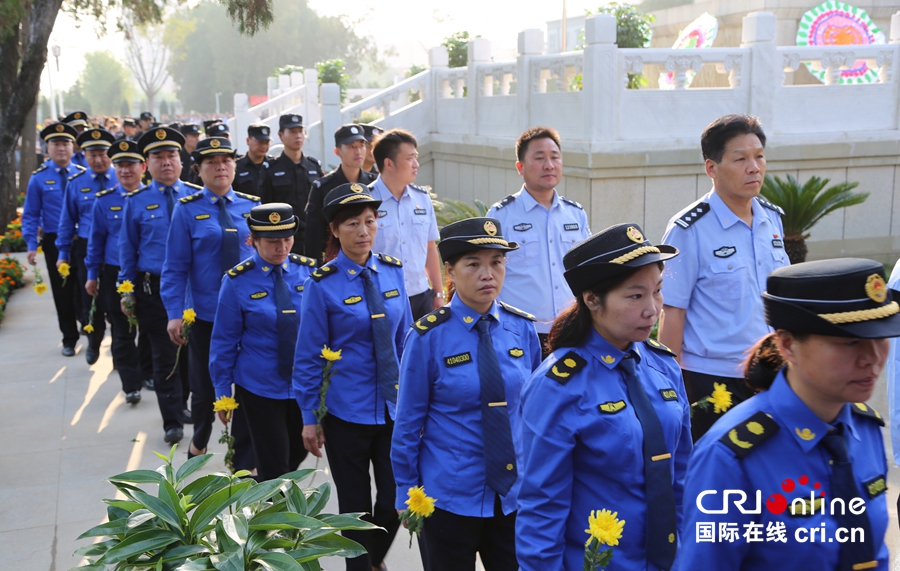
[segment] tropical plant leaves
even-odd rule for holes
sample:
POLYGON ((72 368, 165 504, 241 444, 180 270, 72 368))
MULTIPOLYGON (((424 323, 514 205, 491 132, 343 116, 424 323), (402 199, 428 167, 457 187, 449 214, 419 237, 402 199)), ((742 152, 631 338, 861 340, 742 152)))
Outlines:
POLYGON ((782 219, 785 236, 809 237, 808 231, 825 216, 834 211, 864 202, 869 196, 868 192, 855 193, 851 191, 858 186, 859 182, 847 182, 839 183, 827 188, 831 180, 813 176, 802 187, 793 176, 788 174, 785 181, 776 176, 766 175, 762 188, 761 193, 767 200, 780 207, 786 212, 782 219))

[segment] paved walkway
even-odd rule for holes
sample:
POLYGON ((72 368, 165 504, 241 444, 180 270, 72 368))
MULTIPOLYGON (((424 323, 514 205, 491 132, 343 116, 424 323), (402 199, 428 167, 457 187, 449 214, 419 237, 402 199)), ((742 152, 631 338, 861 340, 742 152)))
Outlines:
MULTIPOLYGON (((39 297, 29 286, 14 292, 0 328, 0 553, 3 559, 2 569, 21 571, 66 571, 80 562, 72 553, 86 541, 75 542, 77 535, 105 520, 105 505, 99 501, 116 493, 105 477, 133 469, 155 469, 161 464, 152 451, 168 452, 154 394, 144 390, 142 402, 135 406, 127 405, 109 353, 109 338, 104 342, 99 362, 89 367, 84 360, 84 343, 80 343, 75 358, 61 357, 61 346, 51 293, 39 297)), ((392 571, 412 571, 422 569, 416 547, 409 551, 406 531, 401 529, 386 562, 392 571)), ((889 507, 892 519, 887 538, 893 554, 892 569, 900 570, 900 533, 897 526, 896 499, 900 484, 900 469, 894 468, 889 475, 889 507)), ((888 412, 883 382, 871 403, 883 413, 888 412)), ((343 571, 343 561, 333 559, 322 562, 325 571, 343 571)), ((221 454, 224 448, 216 442, 220 428, 215 428, 209 451, 221 454)), ((207 472, 220 471, 224 466, 215 458, 207 465, 207 472)), ((337 514, 336 493, 326 509, 337 514)), ((177 455, 179 465, 186 460, 185 446, 177 455)), ((302 467, 314 467, 314 459, 308 459, 302 467)), ((39 256, 39 265, 46 276, 44 260, 39 256)), ((327 461, 320 466, 328 479, 327 461)), ((34 275, 29 272, 26 279, 31 283, 34 275)))

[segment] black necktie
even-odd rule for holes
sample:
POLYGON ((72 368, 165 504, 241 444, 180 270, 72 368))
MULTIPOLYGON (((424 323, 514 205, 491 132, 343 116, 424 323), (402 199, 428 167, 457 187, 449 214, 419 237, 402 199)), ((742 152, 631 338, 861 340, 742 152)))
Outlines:
POLYGON ((295 347, 298 335, 299 325, 299 317, 293 304, 290 291, 283 276, 283 269, 281 265, 273 267, 273 273, 275 277, 275 298, 277 314, 276 324, 278 341, 278 370, 279 376, 286 381, 291 382, 295 347))
POLYGON ((168 217, 170 221, 171 221, 175 205, 174 190, 171 186, 166 186, 164 189, 164 193, 166 197, 167 206, 168 210, 168 217))
POLYGON ((480 382, 480 389, 484 451, 486 474, 486 482, 498 495, 505 496, 517 479, 517 471, 515 451, 512 437, 503 377, 490 334, 490 320, 483 316, 476 324, 479 334, 479 339, 477 359, 480 382))
POLYGON ((370 268, 364 268, 360 273, 360 277, 363 279, 367 306, 371 319, 376 365, 376 377, 381 394, 387 401, 396 403, 397 397, 397 385, 399 378, 399 370, 393 346, 389 322, 381 295, 373 279, 370 268))
POLYGON ((662 427, 658 416, 636 373, 635 356, 630 353, 621 360, 618 366, 625 374, 625 382, 629 398, 643 430, 643 450, 645 485, 645 493, 647 505, 646 520, 646 551, 648 561, 661 569, 670 570, 675 558, 677 548, 676 539, 677 528, 676 507, 672 482, 671 455, 667 450, 662 427))
MULTIPOLYGON (((842 498, 847 506, 852 498, 861 497, 860 491, 855 479, 848 452, 848 444, 844 423, 839 423, 836 430, 832 430, 822 439, 821 443, 833 458, 831 478, 831 496, 835 498, 842 498)), ((839 571, 850 571, 857 565, 875 561, 874 549, 871 539, 871 526, 867 513, 855 514, 848 509, 842 513, 838 509, 835 513, 839 526, 848 529, 859 528, 863 529, 864 537, 864 542, 849 541, 841 544, 840 548, 839 571)))
POLYGON ((219 197, 217 202, 219 207, 219 221, 222 229, 223 239, 221 253, 221 269, 223 274, 240 262, 239 236, 232 217, 227 208, 227 201, 225 197, 219 197))

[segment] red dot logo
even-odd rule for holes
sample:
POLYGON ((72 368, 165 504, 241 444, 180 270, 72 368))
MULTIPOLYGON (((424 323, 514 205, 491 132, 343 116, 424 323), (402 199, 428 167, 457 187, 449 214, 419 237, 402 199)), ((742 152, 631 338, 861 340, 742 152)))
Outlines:
POLYGON ((777 493, 773 494, 767 499, 766 504, 767 509, 773 514, 778 515, 782 514, 787 508, 787 500, 782 494, 777 493))
POLYGON ((783 491, 787 493, 792 492, 795 488, 795 484, 792 479, 788 478, 783 481, 781 486, 783 491))

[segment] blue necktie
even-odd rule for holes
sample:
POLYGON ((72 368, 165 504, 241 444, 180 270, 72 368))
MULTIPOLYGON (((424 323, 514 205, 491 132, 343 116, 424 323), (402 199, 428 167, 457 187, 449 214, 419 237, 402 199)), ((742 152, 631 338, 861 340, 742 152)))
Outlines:
POLYGON ((170 221, 171 221, 175 205, 174 190, 171 186, 165 186, 164 193, 166 197, 168 212, 168 216, 170 221))
POLYGON ((677 530, 676 507, 672 482, 671 455, 667 450, 662 427, 658 416, 636 373, 636 356, 632 353, 628 353, 617 366, 625 373, 625 381, 629 399, 643 430, 643 451, 646 501, 647 505, 645 546, 648 561, 659 568, 666 570, 670 569, 674 561, 677 549, 676 538, 677 530))
POLYGON ((219 197, 218 201, 219 211, 219 220, 222 230, 223 237, 221 253, 221 269, 223 275, 231 268, 237 265, 240 261, 239 235, 231 215, 227 209, 227 201, 225 197, 219 197))
POLYGON ((399 378, 399 370, 392 341, 391 328, 380 292, 374 282, 370 268, 365 268, 359 273, 364 282, 367 307, 371 317, 372 331, 376 364, 376 377, 382 397, 388 401, 396 403, 397 397, 397 385, 399 378))
POLYGON ((476 324, 479 334, 477 360, 480 383, 480 392, 482 419, 482 426, 486 475, 486 482, 498 495, 505 496, 517 479, 516 455, 513 443, 503 378, 490 333, 490 320, 483 316, 476 324))
MULTIPOLYGON (((822 439, 821 443, 833 458, 831 478, 831 497, 836 498, 842 498, 846 506, 852 498, 861 497, 849 458, 847 438, 844 423, 838 423, 837 429, 831 431, 822 439)), ((855 568, 864 568, 853 566, 870 562, 874 563, 874 549, 871 539, 872 535, 870 522, 867 513, 855 514, 848 510, 843 511, 837 509, 835 515, 840 527, 847 529, 862 528, 865 541, 861 542, 850 541, 840 544, 839 571, 850 571, 855 568)))
POLYGON ((299 317, 293 304, 290 291, 283 276, 283 269, 281 265, 273 267, 273 273, 275 277, 275 297, 277 316, 276 322, 278 345, 278 373, 283 380, 291 382, 294 354, 299 328, 299 317))

